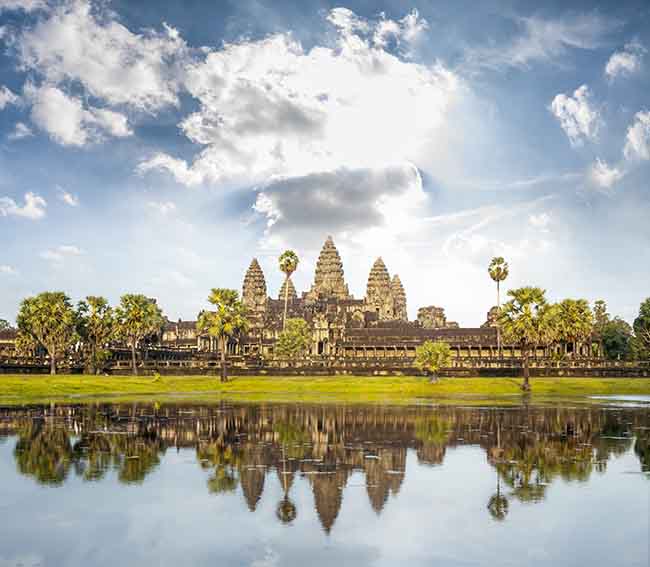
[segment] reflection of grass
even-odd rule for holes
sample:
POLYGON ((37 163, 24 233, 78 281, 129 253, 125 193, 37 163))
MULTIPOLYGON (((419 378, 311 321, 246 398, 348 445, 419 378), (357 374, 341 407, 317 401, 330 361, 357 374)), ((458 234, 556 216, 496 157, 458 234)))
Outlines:
MULTIPOLYGON (((190 395, 204 399, 231 399, 257 401, 288 399, 308 401, 387 402, 402 402, 420 398, 439 400, 451 397, 477 398, 508 397, 513 400, 522 398, 517 380, 501 378, 461 378, 445 379, 433 385, 423 378, 405 377, 370 377, 348 376, 313 377, 240 377, 223 384, 213 377, 145 377, 115 376, 107 377, 72 375, 48 376, 0 375, 0 399, 4 403, 16 403, 40 400, 63 400, 78 396, 113 397, 128 398, 173 395, 190 395)), ((650 395, 650 379, 540 378, 532 380, 533 396, 538 397, 626 394, 650 395)))

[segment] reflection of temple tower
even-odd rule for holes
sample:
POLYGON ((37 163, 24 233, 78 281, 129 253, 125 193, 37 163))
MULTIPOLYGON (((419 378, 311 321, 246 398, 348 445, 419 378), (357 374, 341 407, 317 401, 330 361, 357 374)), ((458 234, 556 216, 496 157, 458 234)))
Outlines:
POLYGON ((321 524, 325 532, 329 534, 341 508, 342 500, 342 492, 347 480, 347 475, 345 471, 339 469, 334 472, 326 474, 317 474, 312 476, 312 485, 315 503, 315 507, 321 524))
POLYGON ((326 298, 347 299, 351 298, 349 291, 344 279, 344 273, 341 259, 331 236, 328 236, 320 253, 316 266, 314 282, 310 290, 305 296, 307 300, 315 301, 321 297, 326 298))
POLYGON ((380 449, 379 459, 367 459, 365 464, 366 480, 366 490, 373 509, 378 515, 382 510, 391 492, 394 496, 398 493, 405 475, 406 453, 405 449, 401 448, 393 449, 380 449))
POLYGON ((240 472, 240 482, 247 505, 250 511, 255 511, 256 508, 261 498, 264 489, 265 473, 266 475, 265 468, 245 466, 240 472))

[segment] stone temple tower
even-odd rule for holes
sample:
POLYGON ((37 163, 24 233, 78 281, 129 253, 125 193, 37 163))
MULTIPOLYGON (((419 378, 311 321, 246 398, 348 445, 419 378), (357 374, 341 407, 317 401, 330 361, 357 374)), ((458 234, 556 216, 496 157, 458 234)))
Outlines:
POLYGON ((408 320, 406 294, 399 276, 396 273, 391 280, 391 293, 393 298, 394 310, 394 315, 395 319, 406 321, 408 320))
POLYGON ((365 300, 368 309, 377 313, 380 320, 389 320, 394 318, 394 307, 391 289, 391 280, 387 269, 381 257, 374 262, 368 278, 365 300))
POLYGON ((314 301, 320 297, 344 300, 351 298, 349 291, 344 279, 344 273, 342 263, 338 251, 335 246, 332 237, 328 236, 320 253, 316 266, 314 282, 310 290, 306 295, 306 299, 314 301))
POLYGON ((243 284, 242 295, 242 301, 249 311, 255 314, 260 313, 265 311, 267 306, 267 289, 264 274, 257 260, 254 257, 245 275, 243 284))
POLYGON ((278 295, 278 300, 284 301, 285 297, 285 291, 288 281, 288 301, 292 301, 297 299, 297 293, 294 285, 291 279, 285 279, 282 285, 278 295))

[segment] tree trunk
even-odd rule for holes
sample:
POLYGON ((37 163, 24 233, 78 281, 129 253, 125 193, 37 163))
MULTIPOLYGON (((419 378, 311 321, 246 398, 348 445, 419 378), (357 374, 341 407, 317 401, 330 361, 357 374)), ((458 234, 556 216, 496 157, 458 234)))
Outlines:
MULTIPOLYGON (((497 318, 497 341, 498 355, 500 359, 502 357, 501 348, 501 337, 499 320, 497 318)), ((500 313, 500 283, 497 279, 497 310, 498 308, 497 317, 500 313)))
POLYGON ((136 356, 136 350, 135 341, 133 341, 131 345, 132 359, 132 367, 133 375, 138 375, 137 365, 136 356))
POLYGON ((289 275, 287 275, 285 279, 285 286, 284 309, 283 322, 283 326, 282 330, 284 331, 286 327, 287 310, 288 306, 288 299, 289 279, 289 275))
POLYGON ((57 371, 56 364, 56 352, 53 348, 50 352, 50 374, 52 375, 56 375, 57 371))
POLYGON ((531 389, 529 380, 530 376, 529 360, 529 356, 528 347, 522 347, 523 376, 524 380, 522 386, 522 390, 525 392, 530 392, 531 389))
POLYGON ((91 351, 89 369, 89 373, 93 375, 97 374, 96 361, 96 345, 93 343, 91 346, 91 351))
POLYGON ((436 373, 432 373, 430 378, 429 382, 433 384, 438 382, 438 378, 436 373))
POLYGON ((227 370, 226 349, 227 341, 225 337, 220 339, 221 346, 220 344, 221 356, 221 382, 227 382, 228 378, 227 374, 227 370))

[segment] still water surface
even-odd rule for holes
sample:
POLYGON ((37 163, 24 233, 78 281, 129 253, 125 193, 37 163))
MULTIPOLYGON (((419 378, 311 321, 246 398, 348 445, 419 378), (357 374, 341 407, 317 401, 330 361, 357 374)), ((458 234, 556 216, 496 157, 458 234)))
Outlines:
POLYGON ((265 566, 454 566, 648 566, 649 560, 650 406, 619 407, 613 401, 604 406, 542 407, 401 407, 282 404, 274 405, 113 404, 0 408, 0 566, 179 565, 265 566))

